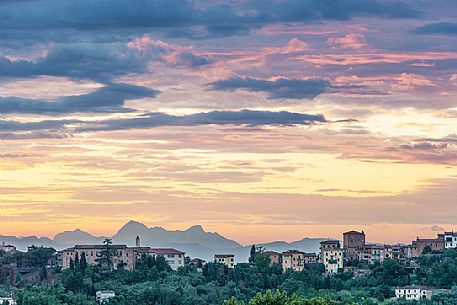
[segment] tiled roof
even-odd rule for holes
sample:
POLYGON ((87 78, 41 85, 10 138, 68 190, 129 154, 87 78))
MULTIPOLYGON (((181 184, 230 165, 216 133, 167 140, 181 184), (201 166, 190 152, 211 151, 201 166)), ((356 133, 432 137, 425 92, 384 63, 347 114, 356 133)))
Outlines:
MULTIPOLYGON (((75 245, 74 247, 63 250, 66 251, 71 251, 76 249, 79 250, 85 250, 85 249, 89 250, 93 249, 100 250, 106 249, 106 245, 75 245)), ((110 245, 110 248, 119 250, 120 249, 127 249, 127 246, 125 245, 110 245)))
POLYGON ((234 254, 217 254, 216 253, 215 258, 221 258, 234 257, 234 254))
POLYGON ((149 252, 151 253, 160 254, 184 254, 186 253, 175 249, 169 248, 150 248, 149 252))
POLYGON ((305 254, 304 252, 297 250, 290 250, 283 252, 283 254, 305 254))

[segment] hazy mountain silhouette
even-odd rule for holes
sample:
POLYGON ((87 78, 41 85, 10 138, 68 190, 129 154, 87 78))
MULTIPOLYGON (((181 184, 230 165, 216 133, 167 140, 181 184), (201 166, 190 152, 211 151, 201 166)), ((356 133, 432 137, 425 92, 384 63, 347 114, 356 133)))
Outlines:
POLYGON ((63 245, 86 244, 98 244, 102 242, 105 238, 106 237, 97 237, 90 234, 79 229, 77 229, 73 231, 65 231, 56 235, 55 236, 53 240, 57 243, 63 245))
MULTIPOLYGON (((212 260, 214 254, 221 253, 234 253, 236 261, 247 261, 249 254, 251 245, 244 246, 217 233, 207 232, 199 225, 193 226, 183 231, 178 230, 174 231, 165 229, 161 227, 149 227, 137 221, 130 221, 121 227, 117 233, 111 237, 116 244, 124 244, 134 247, 136 236, 140 236, 141 246, 160 247, 170 247, 185 251, 187 255, 193 258, 198 257, 207 260, 212 260)), ((76 244, 101 244, 106 237, 94 236, 79 229, 72 231, 67 231, 57 234, 53 240, 48 238, 38 238, 34 236, 25 237, 5 236, 0 236, 0 243, 5 241, 5 243, 15 245, 19 250, 24 251, 31 245, 53 247, 57 250, 60 250, 76 244)), ((257 244, 264 247, 264 249, 280 252, 291 249, 295 249, 307 252, 318 252, 319 248, 319 242, 325 239, 319 238, 304 238, 304 239, 290 243, 282 241, 277 241, 269 243, 257 244)))

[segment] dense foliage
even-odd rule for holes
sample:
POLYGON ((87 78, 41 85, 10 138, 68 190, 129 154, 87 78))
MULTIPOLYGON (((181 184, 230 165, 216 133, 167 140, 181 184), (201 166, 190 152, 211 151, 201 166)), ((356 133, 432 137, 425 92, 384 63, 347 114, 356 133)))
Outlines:
MULTIPOLYGON (((289 304, 293 305, 312 304, 408 304, 401 300, 390 300, 394 293, 393 287, 411 284, 422 284, 440 288, 451 288, 457 285, 457 251, 448 250, 441 254, 430 253, 419 258, 417 262, 420 268, 387 259, 381 264, 365 266, 359 262, 353 262, 359 269, 368 268, 365 275, 355 276, 348 272, 330 276, 325 275, 323 266, 319 264, 305 268, 302 272, 284 272, 279 264, 270 266, 268 257, 261 253, 251 255, 250 263, 239 263, 232 269, 217 263, 206 263, 203 268, 190 264, 173 272, 163 257, 143 256, 134 271, 112 270, 110 264, 103 260, 96 266, 88 266, 84 256, 75 260, 70 268, 63 270, 46 267, 55 250, 44 248, 33 248, 28 252, 5 255, 0 259, 1 271, 1 282, 5 293, 14 293, 19 305, 54 305, 58 304, 75 305, 95 304, 95 291, 102 290, 113 290, 117 295, 109 300, 111 305, 193 305, 197 304, 234 305, 289 304), (19 274, 17 270, 10 274, 12 266, 28 267, 32 270, 26 274, 19 274), (12 273, 16 279, 10 281, 12 273)), ((457 304, 457 291, 452 290, 444 294, 434 295, 432 301, 421 301, 421 304, 457 304)))

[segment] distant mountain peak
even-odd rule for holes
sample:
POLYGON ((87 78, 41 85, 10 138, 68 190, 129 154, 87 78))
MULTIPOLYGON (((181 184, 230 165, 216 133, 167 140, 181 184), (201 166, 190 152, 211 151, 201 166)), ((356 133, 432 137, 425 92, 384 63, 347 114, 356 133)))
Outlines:
POLYGON ((129 230, 148 230, 149 228, 144 224, 140 222, 132 220, 129 221, 129 222, 122 226, 120 230, 118 231, 129 230))
POLYGON ((206 233, 202 226, 200 225, 195 225, 190 227, 185 231, 187 232, 204 233, 206 233))

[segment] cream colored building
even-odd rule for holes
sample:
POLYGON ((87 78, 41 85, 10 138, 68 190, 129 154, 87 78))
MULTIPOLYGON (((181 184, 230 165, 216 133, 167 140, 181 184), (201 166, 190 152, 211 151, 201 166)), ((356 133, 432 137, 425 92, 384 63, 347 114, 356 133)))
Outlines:
POLYGON ((320 247, 320 259, 322 264, 324 264, 326 272, 330 274, 336 274, 339 270, 343 268, 343 251, 340 246, 340 242, 336 240, 329 240, 321 242, 320 247))
POLYGON ((180 267, 184 267, 185 253, 186 252, 184 252, 169 248, 150 248, 149 250, 149 254, 155 257, 160 256, 164 257, 167 262, 173 270, 177 270, 180 267))
MULTIPOLYGON (((105 245, 75 245, 74 247, 66 249, 62 251, 62 268, 65 269, 70 267, 70 262, 71 260, 75 261, 77 255, 80 260, 84 253, 86 261, 88 265, 93 265, 97 264, 99 258, 101 253, 106 247, 105 245)), ((132 271, 135 268, 136 254, 133 248, 129 248, 125 245, 110 245, 110 247, 114 253, 112 261, 114 270, 115 268, 116 270, 119 264, 124 264, 124 269, 132 271)))
POLYGON ((16 252, 16 247, 12 245, 7 244, 6 245, 4 241, 3 241, 1 245, 0 246, 0 250, 4 251, 6 253, 11 253, 16 252))
POLYGON ((217 263, 221 263, 226 265, 226 266, 230 268, 234 268, 235 263, 234 260, 234 255, 232 254, 216 254, 214 257, 214 261, 217 263))
POLYGON ((96 292, 96 300, 101 304, 105 304, 109 303, 109 298, 115 297, 115 292, 113 291, 105 290, 101 290, 96 292))
POLYGON ((17 304, 15 300, 13 298, 9 297, 0 297, 0 305, 3 304, 15 305, 17 304))
POLYGON ((288 270, 290 270, 298 272, 302 271, 304 268, 305 260, 304 255, 305 257, 305 253, 301 251, 295 250, 289 250, 287 251, 282 253, 282 264, 283 270, 284 272, 288 270))
POLYGON ((417 286, 413 285, 411 286, 399 287, 395 289, 395 294, 396 298, 400 299, 402 298, 408 300, 410 300, 431 299, 432 295, 432 291, 430 288, 423 286, 417 286))

